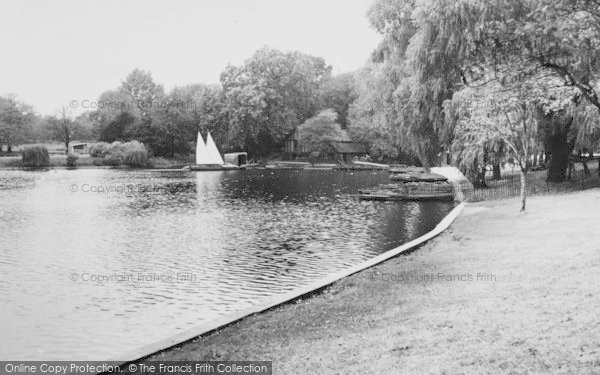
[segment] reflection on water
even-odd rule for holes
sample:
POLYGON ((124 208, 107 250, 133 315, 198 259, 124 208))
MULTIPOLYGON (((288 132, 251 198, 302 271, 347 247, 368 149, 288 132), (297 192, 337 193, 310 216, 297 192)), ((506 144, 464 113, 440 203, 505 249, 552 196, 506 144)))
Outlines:
POLYGON ((118 355, 214 318, 259 302, 365 260, 416 237, 434 227, 453 206, 447 203, 391 203, 361 202, 352 196, 359 189, 385 182, 388 175, 368 172, 299 171, 177 172, 95 170, 33 172, 11 171, 0 172, 0 296, 0 332, 0 360, 30 359, 101 360, 118 355))

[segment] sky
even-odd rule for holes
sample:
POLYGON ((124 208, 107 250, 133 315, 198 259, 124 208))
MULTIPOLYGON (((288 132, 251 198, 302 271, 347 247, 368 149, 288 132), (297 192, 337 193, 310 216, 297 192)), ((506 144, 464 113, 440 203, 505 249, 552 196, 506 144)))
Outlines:
MULTIPOLYGON (((174 87, 194 83, 218 83, 220 74, 228 64, 240 65, 258 49, 266 45, 284 51, 298 51, 322 57, 332 66, 334 74, 356 70, 363 66, 381 38, 370 26, 365 14, 373 0, 164 0, 0 0, 0 95, 13 94, 43 115, 56 115, 62 106, 68 106, 72 102, 95 101, 102 92, 117 88, 128 73, 137 68, 150 71, 155 81, 169 90, 174 87)), ((82 113, 81 106, 73 111, 82 113)))

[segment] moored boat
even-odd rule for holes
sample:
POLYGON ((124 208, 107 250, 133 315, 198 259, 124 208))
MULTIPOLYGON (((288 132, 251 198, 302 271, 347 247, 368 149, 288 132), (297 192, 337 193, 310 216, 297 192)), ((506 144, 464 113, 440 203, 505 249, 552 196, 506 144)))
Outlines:
POLYGON ((358 194, 358 198, 364 200, 376 200, 393 201, 397 200, 402 201, 423 201, 427 200, 440 201, 450 201, 454 200, 454 196, 452 192, 408 192, 404 193, 386 190, 374 190, 372 191, 364 191, 358 194))
POLYGON ((187 170, 196 171, 209 171, 232 170, 240 169, 240 166, 229 163, 225 163, 209 131, 207 134, 206 144, 199 130, 197 137, 196 154, 196 164, 186 167, 187 170))
POLYGON ((359 199, 366 200, 408 200, 419 201, 426 200, 449 201, 454 199, 454 194, 452 186, 445 181, 427 182, 428 181, 411 182, 383 184, 375 188, 359 190, 359 199))

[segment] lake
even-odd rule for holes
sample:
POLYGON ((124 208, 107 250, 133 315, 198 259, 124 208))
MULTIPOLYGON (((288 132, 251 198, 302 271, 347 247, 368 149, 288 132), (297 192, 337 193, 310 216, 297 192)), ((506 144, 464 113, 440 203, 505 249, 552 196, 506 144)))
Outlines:
POLYGON ((430 230, 454 207, 453 203, 425 202, 364 202, 355 197, 357 190, 388 182, 388 173, 306 170, 259 170, 216 172, 167 172, 144 170, 83 169, 79 170, 19 171, 0 171, 0 333, 0 360, 106 360, 215 318, 266 300, 368 259, 417 237, 430 230))

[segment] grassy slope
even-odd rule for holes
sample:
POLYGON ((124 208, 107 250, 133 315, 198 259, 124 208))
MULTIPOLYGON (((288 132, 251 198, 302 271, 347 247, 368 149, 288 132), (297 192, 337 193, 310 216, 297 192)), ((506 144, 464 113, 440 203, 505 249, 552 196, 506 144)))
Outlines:
POLYGON ((223 360, 273 360, 275 374, 308 374, 481 373, 600 373, 600 235, 597 230, 597 210, 600 205, 600 189, 578 193, 530 198, 528 212, 519 215, 517 199, 470 205, 449 231, 411 254, 402 256, 338 282, 318 295, 253 316, 207 337, 203 337, 153 356, 150 360, 216 359, 223 360), (496 281, 445 281, 443 274, 471 274, 475 278, 478 273, 494 274, 496 281), (383 281, 391 275, 434 275, 434 282, 403 282, 383 281))

